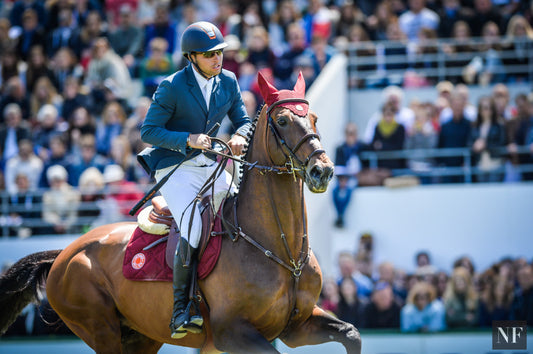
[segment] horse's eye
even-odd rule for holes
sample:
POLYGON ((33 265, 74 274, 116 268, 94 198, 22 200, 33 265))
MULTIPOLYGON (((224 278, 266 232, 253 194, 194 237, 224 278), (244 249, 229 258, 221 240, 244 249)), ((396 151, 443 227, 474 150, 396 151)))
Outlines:
POLYGON ((282 117, 277 120, 277 124, 280 126, 285 126, 288 122, 286 118, 284 117, 282 117))

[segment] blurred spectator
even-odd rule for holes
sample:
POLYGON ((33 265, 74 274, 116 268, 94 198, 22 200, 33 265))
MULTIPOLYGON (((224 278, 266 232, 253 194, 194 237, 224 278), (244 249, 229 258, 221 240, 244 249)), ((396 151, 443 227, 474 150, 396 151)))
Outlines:
POLYGON ((371 300, 369 304, 365 306, 363 318, 364 318, 364 328, 400 328, 400 306, 395 302, 391 285, 386 282, 377 282, 371 296, 371 300))
POLYGON ((312 37, 311 41, 311 45, 304 51, 304 55, 308 56, 312 59, 315 73, 318 77, 318 75, 329 61, 337 52, 337 51, 333 46, 329 45, 327 39, 319 34, 317 34, 312 37))
POLYGON ((471 103, 469 97, 469 89, 467 85, 463 84, 457 84, 454 89, 449 95, 448 99, 450 103, 450 107, 446 107, 441 111, 439 116, 440 124, 448 123, 452 119, 453 115, 453 111, 451 107, 451 97, 453 93, 462 103, 460 104, 464 106, 463 113, 465 118, 470 122, 474 122, 477 118, 477 114, 478 114, 476 106, 471 103))
POLYGON ((73 160, 69 174, 69 183, 74 186, 77 186, 81 175, 88 167, 95 167, 102 171, 109 161, 106 158, 96 152, 96 145, 94 135, 86 134, 79 138, 80 152, 79 154, 73 155, 73 160))
POLYGON ((500 153, 494 151, 493 149, 503 147, 505 143, 505 134, 504 127, 498 119, 494 102, 490 96, 482 96, 478 101, 478 113, 477 118, 472 127, 470 139, 473 152, 472 163, 479 168, 481 172, 476 179, 479 182, 497 182, 503 180, 503 175, 501 169, 503 165, 502 156, 500 153))
POLYGON ((3 112, 6 106, 11 103, 16 103, 19 107, 21 112, 21 116, 23 120, 28 120, 30 117, 30 101, 27 95, 26 87, 20 77, 14 76, 9 79, 5 84, 4 88, 3 93, 0 98, 0 112, 3 112))
POLYGON ((269 48, 269 35, 265 28, 261 26, 256 26, 251 29, 246 43, 248 51, 248 55, 246 59, 249 63, 253 64, 257 70, 259 70, 265 67, 273 67, 275 63, 276 58, 273 51, 269 48))
POLYGON ((25 12, 29 9, 34 10, 38 17, 38 21, 41 26, 44 27, 46 23, 47 18, 46 14, 46 10, 42 1, 32 0, 15 0, 9 16, 9 19, 13 27, 23 27, 23 17, 25 12))
POLYGON ((469 21, 472 30, 472 34, 474 37, 478 37, 482 35, 483 29, 487 23, 492 22, 498 27, 499 31, 503 30, 502 29, 502 16, 497 10, 494 6, 491 0, 474 0, 474 8, 475 16, 471 17, 469 21))
POLYGON ((68 175, 67 171, 62 165, 53 165, 47 171, 47 178, 51 188, 43 193, 43 202, 42 217, 44 222, 48 224, 46 233, 53 234, 62 234, 76 232, 80 231, 76 229, 77 215, 80 198, 79 192, 67 183, 68 175))
POLYGON ((3 124, 0 124, 0 141, 2 145, 0 149, 3 153, 2 158, 6 161, 18 154, 18 147, 21 140, 30 138, 30 131, 22 121, 22 114, 19 105, 15 103, 9 103, 3 110, 3 124))
POLYGON ((106 184, 106 193, 110 199, 115 200, 123 217, 132 218, 128 215, 130 210, 144 195, 143 191, 133 182, 126 181, 124 171, 120 165, 110 164, 105 167, 104 172, 104 180, 106 184))
POLYGON ((115 27, 119 24, 121 11, 123 8, 127 6, 129 12, 136 13, 139 1, 140 0, 104 0, 105 11, 106 13, 106 17, 111 27, 115 27))
POLYGON ((462 256, 460 257, 454 261, 453 265, 453 269, 460 267, 467 269, 471 277, 475 277, 475 268, 471 259, 469 256, 462 256))
POLYGON ((86 109, 90 107, 90 97, 82 92, 80 86, 79 79, 73 76, 70 76, 66 78, 64 85, 64 89, 62 93, 62 96, 64 99, 61 110, 61 116, 63 119, 72 123, 74 113, 77 109, 81 108, 86 109))
MULTIPOLYGON (((0 17, 0 53, 4 54, 9 51, 14 51, 16 44, 16 39, 10 36, 10 32, 11 24, 7 18, 0 17)), ((0 84, 1 86, 1 81, 0 84)))
POLYGON ((323 281, 321 294, 319 300, 319 306, 324 310, 330 313, 335 315, 338 311, 338 307, 340 298, 339 289, 337 282, 331 277, 326 277, 323 281))
POLYGON ((461 266, 455 268, 448 283, 443 299, 446 310, 446 322, 449 328, 475 327, 478 323, 478 296, 473 284, 472 276, 468 270, 461 266))
POLYGON ((15 192, 10 194, 8 198, 9 211, 8 215, 0 218, 0 225, 9 227, 9 236, 16 236, 20 238, 25 238, 35 233, 36 229, 35 227, 30 227, 40 216, 39 212, 41 199, 37 192, 30 190, 30 185, 29 176, 24 173, 26 172, 20 172, 15 177, 15 184, 16 188, 15 192))
POLYGON ((329 39, 332 33, 332 22, 333 14, 324 4, 323 0, 310 0, 305 13, 302 19, 302 25, 306 35, 305 38, 307 44, 310 44, 314 35, 318 35, 324 38, 329 39))
MULTIPOLYGON (((371 145, 374 151, 393 151, 402 150, 405 142, 405 130, 404 126, 396 121, 395 117, 396 111, 396 106, 391 102, 383 104, 382 111, 382 117, 375 128, 374 135, 371 145)), ((378 166, 382 168, 395 169, 406 167, 402 159, 383 159, 378 161, 378 166)))
POLYGON ((513 320, 519 320, 526 321, 528 324, 533 323, 533 265, 527 264, 518 269, 517 275, 518 285, 516 289, 513 302, 512 301, 511 318, 513 320))
POLYGON ((335 30, 334 32, 336 37, 342 36, 348 38, 350 29, 352 26, 364 24, 366 20, 366 17, 359 7, 359 5, 352 1, 344 1, 338 10, 338 19, 334 25, 335 30))
POLYGON ((0 53, 0 75, 0 92, 5 90, 7 82, 11 79, 16 77, 19 78, 23 78, 25 74, 24 66, 18 55, 14 49, 8 49, 0 53))
MULTIPOLYGON (((143 27, 153 22, 155 15, 157 5, 158 1, 156 0, 138 0, 138 7, 136 13, 137 19, 136 19, 140 26, 143 27)), ((179 1, 171 1, 171 3, 175 3, 179 1)))
POLYGON ((68 141, 67 139, 69 154, 76 156, 80 156, 81 152, 81 137, 85 135, 90 135, 94 137, 96 133, 96 123, 94 118, 85 107, 77 107, 74 111, 69 120, 68 141))
MULTIPOLYGON (((356 45, 355 54, 363 63, 355 65, 356 70, 364 72, 372 71, 376 69, 375 60, 374 58, 376 54, 376 47, 373 42, 371 42, 368 34, 362 25, 357 24, 350 27, 347 38, 348 42, 346 45, 356 45)), ((362 77, 351 78, 350 76, 348 86, 354 88, 361 88, 366 86, 366 79, 362 77)))
MULTIPOLYGON (((482 29, 482 41, 477 47, 478 54, 470 61, 464 69, 462 76, 465 83, 470 84, 480 83, 483 87, 491 83, 502 82, 505 77, 505 70, 502 59, 502 47, 500 37, 500 30, 496 23, 491 21, 486 23, 482 29)), ((480 1, 491 1, 489 0, 477 0, 480 1)))
POLYGON ((438 68, 438 64, 434 59, 437 55, 439 51, 439 44, 436 31, 428 28, 423 28, 418 32, 417 43, 413 45, 411 49, 410 69, 406 74, 404 83, 404 87, 420 87, 435 84, 434 72, 438 68))
POLYGON ((128 117, 123 126, 122 134, 126 136, 130 144, 134 151, 143 143, 140 137, 140 128, 143 122, 149 107, 151 103, 151 99, 143 96, 139 98, 136 102, 133 113, 128 117))
POLYGON ((294 62, 297 57, 303 53, 306 47, 305 37, 305 33, 298 23, 292 23, 287 27, 287 32, 289 47, 277 60, 274 66, 274 76, 278 82, 283 82, 289 79, 294 69, 294 62))
POLYGON ((18 38, 17 47, 17 52, 20 58, 25 61, 28 59, 31 47, 35 45, 42 44, 46 43, 46 33, 43 27, 39 25, 38 16, 37 12, 32 9, 28 9, 23 12, 22 18, 23 21, 22 26, 22 32, 18 38))
POLYGON ((505 50, 509 52, 509 57, 506 56, 503 60, 507 74, 507 79, 513 82, 522 82, 527 81, 529 75, 528 70, 531 60, 530 53, 533 47, 533 30, 531 26, 522 15, 514 15, 510 20, 508 24, 506 34, 504 46, 505 50))
POLYGON ((120 135, 127 117, 125 112, 121 105, 117 102, 109 102, 103 109, 101 121, 97 124, 96 135, 96 147, 98 153, 104 156, 109 156, 112 142, 114 138, 120 135))
MULTIPOLYGON (((73 51, 69 48, 63 47, 58 50, 55 54, 51 63, 53 78, 53 82, 55 82, 57 86, 58 91, 62 93, 64 96, 68 96, 65 92, 65 87, 67 79, 70 77, 74 78, 79 81, 83 75, 83 68, 78 64, 77 59, 73 51)), ((71 97, 64 97, 65 100, 71 97)), ((68 116, 62 116, 68 119, 68 116)))
POLYGON ((15 180, 17 175, 22 173, 29 177, 29 189, 33 191, 33 190, 37 189, 41 172, 43 168, 43 163, 41 159, 34 154, 32 141, 27 139, 23 139, 19 141, 18 148, 18 154, 7 160, 5 168, 5 178, 6 190, 10 193, 16 193, 16 185, 15 180))
POLYGON ((493 266, 481 274, 479 281, 480 290, 479 309, 479 325, 482 327, 492 327, 492 321, 510 320, 510 314, 511 304, 513 300, 514 278, 505 270, 507 266, 503 264, 493 266))
MULTIPOLYGON (((76 28, 79 24, 75 20, 72 7, 68 6, 60 9, 58 9, 57 17, 57 25, 50 23, 54 29, 50 31, 47 37, 47 54, 51 59, 59 49, 72 46, 76 33, 76 28)), ((54 14, 50 13, 51 21, 49 22, 54 22, 54 14)))
POLYGON ((398 17, 400 28, 410 41, 417 41, 420 30, 425 28, 434 30, 435 32, 438 28, 440 19, 436 13, 426 7, 426 0, 408 0, 409 10, 398 17))
POLYGON ((344 136, 344 142, 336 148, 335 159, 335 173, 337 177, 337 183, 333 191, 333 199, 337 214, 335 226, 340 227, 344 227, 344 214, 350 202, 352 193, 357 185, 357 175, 361 169, 361 163, 358 156, 360 152, 364 150, 365 146, 358 140, 358 131, 356 123, 349 123, 345 125, 344 136))
MULTIPOLYGON (((432 103, 428 102, 421 105, 419 108, 415 109, 415 121, 412 127, 406 132, 405 149, 432 149, 436 147, 438 135, 437 134, 437 130, 434 125, 432 116, 435 115, 436 108, 432 103)), ((415 172, 426 172, 433 164, 433 160, 425 157, 416 157, 414 153, 413 153, 408 161, 408 167, 415 172)))
POLYGON ((92 227, 93 222, 100 216, 103 210, 101 208, 101 201, 105 199, 104 189, 105 185, 103 174, 95 167, 88 167, 81 175, 79 181, 79 189, 81 196, 81 202, 78 211, 78 216, 85 229, 81 232, 85 232, 92 227))
POLYGON ((43 49, 42 43, 32 46, 29 53, 29 57, 27 62, 26 77, 26 85, 28 92, 34 92, 34 87, 38 79, 44 76, 48 78, 55 86, 54 79, 55 79, 52 71, 48 65, 48 61, 43 49))
POLYGON ((244 59, 244 57, 241 52, 241 43, 238 37, 235 35, 229 34, 224 39, 228 46, 224 50, 223 55, 224 53, 223 64, 223 68, 230 71, 234 73, 238 79, 240 75, 240 68, 244 59))
POLYGON ((337 309, 334 313, 341 320, 353 324, 355 327, 360 328, 364 327, 364 312, 365 308, 368 304, 367 300, 359 297, 358 294, 357 284, 351 276, 342 278, 338 287, 339 295, 339 299, 337 309))
MULTIPOLYGON (((465 103, 463 98, 455 91, 452 95, 451 100, 452 120, 443 124, 439 135, 437 147, 440 148, 450 148, 467 147, 469 138, 471 133, 471 123, 465 118, 464 113, 465 103)), ((444 166, 449 167, 458 167, 464 165, 463 157, 458 156, 456 157, 443 157, 439 158, 439 163, 444 166)), ((463 175, 453 175, 451 176, 444 176, 443 181, 450 183, 459 183, 463 182, 463 175)))
POLYGON ((50 148, 50 141, 52 137, 63 134, 67 128, 65 124, 60 124, 57 108, 54 105, 46 104, 41 107, 36 118, 36 125, 33 130, 32 138, 34 145, 34 149, 40 158, 45 161, 49 158, 50 148))
POLYGON ((407 304, 402 308, 400 316, 402 332, 434 332, 446 330, 445 314, 445 310, 444 306, 440 300, 436 298, 436 291, 433 285, 426 282, 417 282, 409 292, 407 299, 407 304))
POLYGON ((285 52, 289 49, 288 38, 288 29, 292 23, 297 22, 301 14, 297 10, 296 6, 293 1, 287 0, 282 0, 278 2, 276 10, 272 15, 269 22, 268 31, 270 35, 270 41, 269 45, 277 57, 281 56, 285 52))
POLYGON ((145 56, 150 53, 150 49, 149 44, 153 38, 159 37, 166 39, 168 44, 167 53, 172 55, 175 50, 180 50, 180 48, 176 48, 176 27, 175 23, 171 22, 169 17, 168 6, 166 3, 161 2, 157 2, 154 19, 152 23, 148 24, 145 28, 145 33, 144 37, 145 45, 145 56))
POLYGON ((90 11, 87 16, 84 24, 78 28, 72 39, 72 43, 70 47, 72 48, 84 70, 88 70, 88 67, 91 60, 94 45, 97 39, 108 36, 105 24, 100 13, 97 11, 90 11))
POLYGON ((379 122, 382 118, 382 109, 385 105, 390 104, 394 107, 395 115, 395 121, 400 124, 409 131, 414 123, 415 119, 415 113, 410 107, 404 107, 402 103, 404 95, 403 90, 397 86, 389 86, 383 90, 383 105, 380 110, 373 114, 370 118, 365 129, 363 140, 365 143, 369 144, 373 141, 376 128, 379 122))
POLYGON ((60 165, 64 167, 68 170, 70 169, 71 160, 71 156, 67 152, 67 147, 66 140, 64 135, 52 135, 49 140, 49 150, 47 158, 44 161, 44 165, 39 184, 39 188, 49 188, 50 186, 46 177, 46 173, 49 168, 54 165, 60 165))
POLYGON ((432 264, 429 252, 427 251, 420 251, 416 253, 415 257, 416 265, 415 274, 430 273, 436 273, 437 270, 435 266, 432 264))
POLYGON ((121 166, 125 174, 125 179, 129 181, 136 182, 138 181, 137 174, 137 165, 136 156, 132 153, 132 148, 127 137, 124 135, 118 135, 112 139, 111 143, 110 152, 110 162, 121 166))
POLYGON ((339 285, 342 278, 347 277, 352 277, 357 285, 357 292, 360 297, 368 297, 371 293, 373 288, 373 284, 371 279, 365 275, 357 268, 357 264, 353 255, 348 252, 341 252, 338 257, 338 264, 340 272, 340 277, 337 282, 339 285))
POLYGON ((110 33, 109 40, 111 46, 117 55, 121 57, 124 62, 129 69, 131 73, 133 73, 137 63, 142 57, 144 46, 144 33, 140 25, 136 24, 134 11, 129 4, 123 4, 120 8, 118 27, 110 33))
POLYGON ((393 11, 390 1, 382 1, 377 4, 373 14, 368 17, 365 24, 368 29, 371 40, 387 40, 387 28, 389 23, 396 22, 398 21, 396 14, 393 11))
POLYGON ((30 112, 32 120, 36 119, 39 112, 44 106, 49 105, 53 106, 57 109, 61 107, 63 99, 61 95, 58 94, 56 89, 50 80, 47 76, 43 76, 38 78, 35 84, 30 100, 30 112))
POLYGON ((478 51, 471 39, 471 30, 467 21, 460 20, 455 22, 453 26, 451 36, 452 42, 442 43, 442 49, 445 54, 445 64, 447 71, 446 78, 455 84, 464 82, 462 75, 464 68, 470 63, 472 52, 478 51))
POLYGON ((447 273, 443 271, 439 271, 436 275, 436 284, 437 298, 441 300, 443 299, 443 295, 444 295, 449 278, 447 273))
POLYGON ((123 99, 128 98, 131 90, 131 78, 127 67, 122 59, 110 48, 108 40, 102 37, 95 40, 92 50, 92 58, 89 65, 85 82, 91 91, 91 94, 95 103, 98 103, 98 107, 95 107, 97 113, 101 112, 103 106, 107 103, 106 90, 111 91, 116 98, 123 99))
POLYGON ((529 97, 524 94, 519 94, 515 97, 516 109, 516 114, 510 120, 506 121, 507 145, 507 150, 510 155, 510 162, 512 163, 513 170, 517 176, 513 179, 510 179, 511 176, 506 176, 506 181, 527 180, 533 179, 533 173, 529 172, 519 172, 514 170, 514 166, 525 164, 532 163, 533 159, 531 153, 518 154, 518 146, 529 146, 529 150, 533 153, 533 94, 529 97))
POLYGON ((387 24, 385 40, 390 41, 387 46, 377 45, 376 49, 377 72, 376 77, 372 80, 368 79, 366 84, 372 87, 381 87, 393 85, 402 86, 405 72, 408 68, 407 47, 407 38, 401 29, 397 20, 394 20, 387 24))
POLYGON ((442 7, 438 10, 439 19, 438 37, 443 38, 456 37, 453 34, 456 23, 460 21, 464 23, 468 22, 474 14, 472 10, 467 7, 461 6, 461 0, 442 0, 442 7))
POLYGON ((139 76, 143 83, 143 95, 150 97, 152 96, 160 83, 168 76, 174 73, 175 69, 171 55, 166 52, 168 45, 167 40, 157 37, 152 39, 149 44, 150 50, 149 55, 142 60, 139 66, 139 76))

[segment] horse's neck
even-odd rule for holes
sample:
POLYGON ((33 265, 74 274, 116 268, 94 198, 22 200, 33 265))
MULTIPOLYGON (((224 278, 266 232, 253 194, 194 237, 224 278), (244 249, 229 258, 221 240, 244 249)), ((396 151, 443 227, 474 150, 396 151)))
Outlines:
MULTIPOLYGON (((246 171, 240 186, 238 208, 239 222, 244 230, 253 230, 253 238, 261 239, 274 248, 281 248, 283 244, 279 240, 280 233, 284 233, 293 252, 300 251, 303 233, 306 228, 305 221, 305 208, 303 200, 302 180, 291 175, 272 172, 261 173, 257 168, 246 171)), ((256 141, 251 146, 252 150, 248 161, 258 162, 258 165, 267 166, 273 164, 261 148, 261 144, 256 141)))

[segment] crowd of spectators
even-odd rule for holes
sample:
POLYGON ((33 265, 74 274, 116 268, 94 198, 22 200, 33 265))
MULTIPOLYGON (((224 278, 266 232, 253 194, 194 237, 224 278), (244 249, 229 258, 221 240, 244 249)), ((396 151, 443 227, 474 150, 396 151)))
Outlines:
POLYGON ((437 84, 435 99, 426 101, 413 100, 406 105, 403 101, 404 90, 397 86, 389 86, 384 89, 381 109, 370 117, 363 133, 359 134, 359 128, 352 122, 346 124, 344 140, 335 151, 336 179, 333 191, 333 199, 337 213, 336 225, 342 228, 344 214, 350 202, 352 193, 357 186, 383 185, 388 177, 403 175, 417 176, 416 183, 465 183, 465 170, 473 173, 472 181, 476 183, 529 181, 533 179, 531 171, 533 164, 533 92, 518 93, 512 98, 506 85, 502 83, 494 85, 490 94, 481 96, 475 102, 471 102, 468 85, 442 81, 437 84), (369 157, 363 158, 364 152, 401 152, 402 150, 419 152, 409 154, 403 158, 377 158, 377 168, 370 168, 369 157), (447 149, 466 149, 471 159, 466 160, 464 151, 451 151, 449 156, 439 156, 435 153, 420 155, 420 151, 447 149), (454 173, 449 175, 431 174, 438 169, 454 173))
POLYGON ((369 234, 362 234, 356 252, 341 252, 338 257, 339 277, 335 278, 330 277, 325 279, 319 303, 322 308, 343 320, 352 323, 364 333, 365 329, 395 329, 404 332, 435 332, 447 330, 463 330, 492 327, 492 321, 513 320, 522 320, 533 324, 533 265, 530 260, 522 259, 504 258, 481 271, 477 270, 468 256, 459 257, 453 264, 450 270, 440 270, 432 264, 430 254, 426 251, 421 251, 416 254, 414 271, 409 273, 387 261, 375 266, 373 262, 373 237, 369 234))

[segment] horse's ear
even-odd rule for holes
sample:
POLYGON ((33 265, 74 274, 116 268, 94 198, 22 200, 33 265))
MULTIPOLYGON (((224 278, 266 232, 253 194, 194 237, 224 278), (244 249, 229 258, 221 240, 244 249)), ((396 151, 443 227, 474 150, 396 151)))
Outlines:
POLYGON ((297 95, 297 97, 305 97, 305 88, 306 90, 305 84, 305 80, 304 80, 302 72, 300 71, 296 82, 293 90, 297 95))
POLYGON ((272 103, 271 96, 279 92, 278 91, 278 90, 265 79, 261 72, 258 72, 258 84, 263 99, 267 104, 271 104, 272 103))

